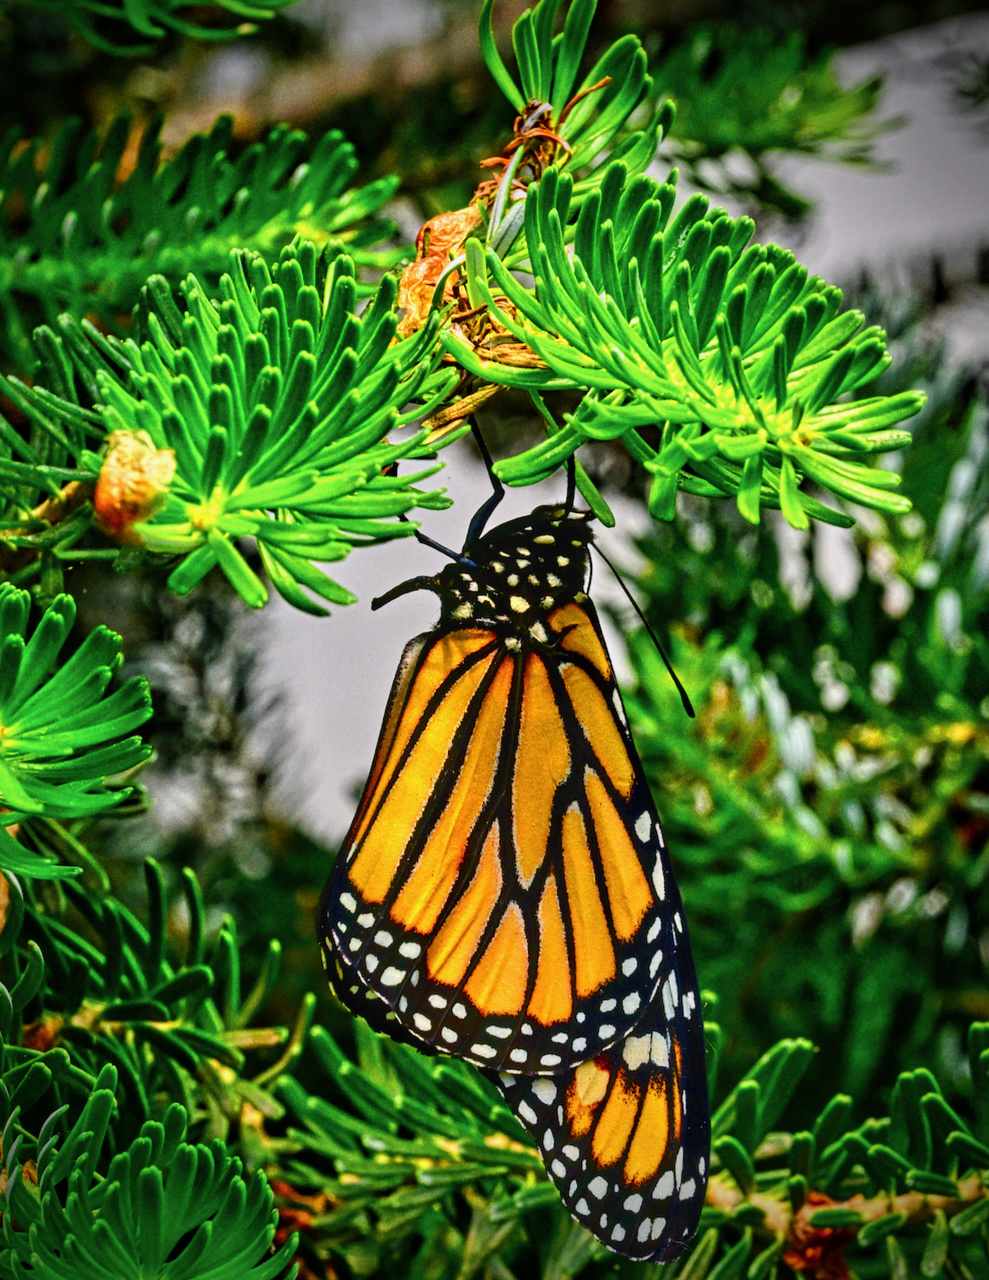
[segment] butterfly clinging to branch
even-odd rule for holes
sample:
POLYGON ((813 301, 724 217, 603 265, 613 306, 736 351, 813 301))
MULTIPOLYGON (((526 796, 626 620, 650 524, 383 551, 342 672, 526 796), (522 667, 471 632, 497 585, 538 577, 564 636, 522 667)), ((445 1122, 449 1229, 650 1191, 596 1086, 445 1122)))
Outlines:
POLYGON ((594 606, 585 594, 592 516, 561 503, 482 533, 497 492, 475 519, 463 552, 437 575, 401 584, 375 605, 414 589, 433 589, 442 601, 439 624, 407 645, 391 692, 369 779, 320 907, 324 957, 338 995, 354 1010, 398 1038, 473 1062, 489 1071, 538 1144, 567 1207, 611 1248, 638 1257, 675 1257, 695 1228, 704 1197, 709 1139, 702 1016, 683 915, 658 818, 631 736, 594 606))

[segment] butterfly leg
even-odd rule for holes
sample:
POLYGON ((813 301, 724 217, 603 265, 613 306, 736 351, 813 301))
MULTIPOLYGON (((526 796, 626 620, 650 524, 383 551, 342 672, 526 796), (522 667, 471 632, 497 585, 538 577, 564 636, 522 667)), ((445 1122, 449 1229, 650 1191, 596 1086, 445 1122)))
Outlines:
POLYGON ((494 472, 491 458, 476 421, 471 417, 471 430, 480 452, 492 485, 493 492, 475 514, 470 523, 464 545, 465 554, 481 535, 492 513, 502 500, 505 493, 504 486, 494 472))

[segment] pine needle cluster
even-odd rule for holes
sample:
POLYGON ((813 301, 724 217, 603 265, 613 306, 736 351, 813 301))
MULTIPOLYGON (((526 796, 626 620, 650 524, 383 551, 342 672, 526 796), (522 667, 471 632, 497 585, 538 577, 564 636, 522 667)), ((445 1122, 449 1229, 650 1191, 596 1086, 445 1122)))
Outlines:
MULTIPOLYGON (((515 121, 467 206, 430 219, 413 251, 396 245, 387 209, 397 176, 357 187, 355 150, 335 131, 313 141, 283 126, 236 155, 226 120, 164 162, 152 127, 124 172, 131 125, 120 118, 102 139, 69 122, 48 147, 9 136, 0 147, 0 692, 0 1279, 279 1280, 349 1276, 734 1279, 989 1278, 989 1008, 970 997, 988 932, 975 933, 986 870, 984 575, 977 570, 984 529, 984 406, 970 387, 964 424, 941 431, 953 410, 894 377, 886 333, 784 249, 752 242, 754 226, 695 194, 676 210, 678 175, 652 176, 664 140, 695 138, 691 175, 742 146, 758 166, 749 196, 794 212, 796 197, 772 184, 763 153, 778 145, 864 160, 877 84, 839 92, 825 60, 741 38, 706 75, 711 33, 656 65, 633 33, 588 59, 595 0, 540 0, 514 23, 512 68, 483 0, 480 49, 515 121), (109 823, 148 805, 140 779, 152 747, 139 735, 153 708, 144 676, 120 680, 122 639, 103 624, 79 636, 70 568, 137 573, 182 596, 212 578, 256 610, 276 591, 290 607, 321 616, 356 597, 320 567, 416 531, 416 521, 451 501, 432 481, 446 449, 505 387, 528 399, 545 438, 514 438, 494 470, 509 485, 534 485, 573 461, 577 488, 604 525, 616 523, 594 469, 603 451, 637 469, 655 527, 642 584, 648 614, 692 619, 675 646, 701 713, 693 729, 673 725, 655 650, 635 642, 632 719, 680 867, 703 979, 713 1116, 712 1177, 698 1237, 686 1258, 665 1266, 619 1261, 567 1215, 531 1141, 491 1085, 464 1063, 422 1056, 335 1009, 332 1026, 315 1025, 312 990, 275 1026, 283 946, 275 937, 255 956, 232 913, 212 921, 198 876, 147 857, 139 901, 112 884, 99 852, 109 823), (802 535, 819 521, 885 547, 869 608, 896 577, 914 593, 913 654, 880 671, 884 650, 813 588, 809 618, 783 604, 768 539, 745 550, 768 507, 802 535), (966 979, 937 973, 938 1012, 926 1007, 897 1053, 902 1016, 882 991, 924 946, 964 957, 966 979), (808 629, 804 667, 760 649, 759 627, 808 629), (867 723, 829 720, 837 686, 855 690, 867 723), (799 78, 803 95, 770 128, 765 97, 799 78), (890 705, 915 674, 931 706, 898 717, 890 705), (760 97, 727 111, 756 63, 768 66, 760 97), (820 1082, 850 1004, 840 1077, 820 1082), (956 1052, 925 1058, 935 1023, 956 1052), (825 970, 845 942, 840 976, 825 970)), ((170 30, 206 37, 174 4, 51 3, 100 48, 137 52, 170 30)), ((896 989, 924 1004, 936 962, 896 989)), ((222 3, 239 18, 261 19, 277 6, 222 3)))

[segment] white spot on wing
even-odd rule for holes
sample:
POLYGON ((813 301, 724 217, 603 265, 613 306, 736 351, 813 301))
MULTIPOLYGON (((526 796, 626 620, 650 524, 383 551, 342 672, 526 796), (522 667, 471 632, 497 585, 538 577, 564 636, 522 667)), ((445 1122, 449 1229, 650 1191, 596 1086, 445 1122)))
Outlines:
POLYGON ((623 1046, 623 1059, 630 1070, 635 1070, 641 1067, 648 1061, 650 1054, 650 1035, 632 1036, 626 1039, 623 1046))
POLYGON ((603 1198, 607 1192, 608 1188, 608 1183, 606 1179, 600 1175, 593 1178, 588 1185, 588 1189, 590 1193, 599 1199, 603 1198))
POLYGON ((420 944, 413 942, 403 942, 399 948, 399 954, 405 958, 410 959, 416 959, 420 954, 422 949, 420 944))
POLYGON ((643 812, 635 822, 635 831, 640 842, 644 843, 648 840, 651 829, 651 819, 648 812, 643 812))
POLYGON ((383 972, 380 979, 382 985, 390 987, 399 986, 404 979, 407 971, 398 968, 394 966, 389 966, 383 972))
POLYGON ((356 909, 357 904, 356 900, 352 894, 348 892, 344 892, 339 897, 339 902, 347 911, 352 912, 356 909))
POLYGON ((622 1000, 622 1006, 623 1012, 627 1015, 633 1015, 639 1008, 641 1001, 640 996, 638 992, 632 992, 622 1000))
POLYGON ((557 1094, 557 1087, 551 1078, 547 1077, 537 1077, 533 1082, 532 1091, 539 1100, 546 1105, 550 1105, 556 1100, 557 1094))

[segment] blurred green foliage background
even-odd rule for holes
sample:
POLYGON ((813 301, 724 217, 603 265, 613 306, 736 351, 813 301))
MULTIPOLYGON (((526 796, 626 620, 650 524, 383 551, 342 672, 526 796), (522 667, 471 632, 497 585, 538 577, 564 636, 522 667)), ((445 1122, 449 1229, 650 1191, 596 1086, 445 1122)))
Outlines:
MULTIPOLYGON (((673 658, 699 712, 688 724, 650 641, 625 617, 633 673, 628 708, 678 871, 702 985, 715 993, 724 1037, 720 1073, 727 1089, 782 1037, 806 1037, 819 1047, 787 1116, 790 1131, 809 1126, 836 1090, 852 1095, 857 1121, 887 1113, 898 1072, 928 1067, 952 1106, 969 1115, 974 1081, 965 1042, 970 1022, 989 1020, 989 423, 985 369, 958 367, 931 333, 930 318, 946 299, 936 286, 894 291, 867 274, 845 300, 889 332, 894 359, 876 392, 924 388, 929 405, 910 424, 914 444, 894 460, 915 510, 902 518, 856 510, 856 530, 797 535, 769 521, 754 531, 729 504, 681 495, 675 520, 640 540, 636 587, 649 622, 672 639, 673 658), (838 563, 855 589, 834 583, 838 563)), ((293 728, 276 701, 259 704, 255 664, 260 631, 220 577, 183 600, 164 593, 164 573, 149 569, 111 582, 98 566, 75 569, 66 581, 80 608, 76 642, 99 620, 123 633, 129 671, 148 675, 155 713, 145 737, 155 746, 154 789, 187 797, 187 815, 164 838, 131 801, 128 818, 78 823, 69 833, 99 853, 112 895, 139 918, 149 909, 145 855, 160 862, 168 948, 184 955, 200 929, 217 956, 223 929, 237 940, 239 993, 260 978, 270 938, 281 940, 282 975, 252 1012, 266 1026, 291 1026, 308 991, 315 991, 315 1019, 352 1051, 373 1055, 316 972, 313 914, 332 854, 274 809, 270 793, 293 728), (203 919, 180 892, 191 870, 202 884, 203 919)), ((943 4, 684 4, 675 14, 644 1, 603 6, 594 37, 601 49, 627 29, 644 38, 657 88, 680 101, 672 156, 696 183, 740 201, 761 221, 802 217, 810 206, 773 171, 779 152, 864 164, 882 124, 878 80, 843 89, 834 75, 830 48, 944 16, 943 4), (734 151, 750 161, 742 178, 724 159, 734 151)), ((254 45, 268 69, 247 107, 234 112, 233 151, 262 136, 277 117, 315 133, 339 127, 355 146, 363 180, 398 173, 406 221, 463 205, 476 184, 478 159, 501 149, 507 121, 478 58, 451 65, 424 52, 421 74, 387 77, 387 58, 348 81, 331 52, 313 80, 310 29, 287 8, 263 25, 254 45), (293 74, 323 90, 292 112, 273 112, 293 74)), ((0 10, 0 123, 46 139, 67 114, 101 128, 123 108, 132 114, 131 143, 155 111, 166 110, 165 155, 212 121, 219 99, 208 87, 205 47, 172 26, 126 60, 111 51, 136 39, 114 15, 87 10, 97 42, 84 40, 70 4, 45 10, 10 4, 0 10)), ((602 489, 641 500, 644 482, 602 444, 585 463, 602 489)), ((33 910, 62 912, 79 927, 85 903, 45 885, 33 910)), ((985 64, 960 69, 958 94, 978 109, 985 64)), ((535 424, 507 393, 498 416, 523 437, 535 424)), ((474 29, 475 6, 448 0, 448 30, 474 29)), ((207 1116, 210 1136, 228 1137, 231 1119, 217 1102, 207 1116)), ((326 1062, 302 1061, 298 1078, 315 1090, 326 1062)), ((268 1070, 278 1053, 261 1043, 251 1046, 268 1070)), ((367 1246, 366 1274, 385 1257, 367 1246)), ((321 1261, 309 1245, 310 1276, 321 1261)), ((500 427, 484 419, 497 446, 500 427)))

